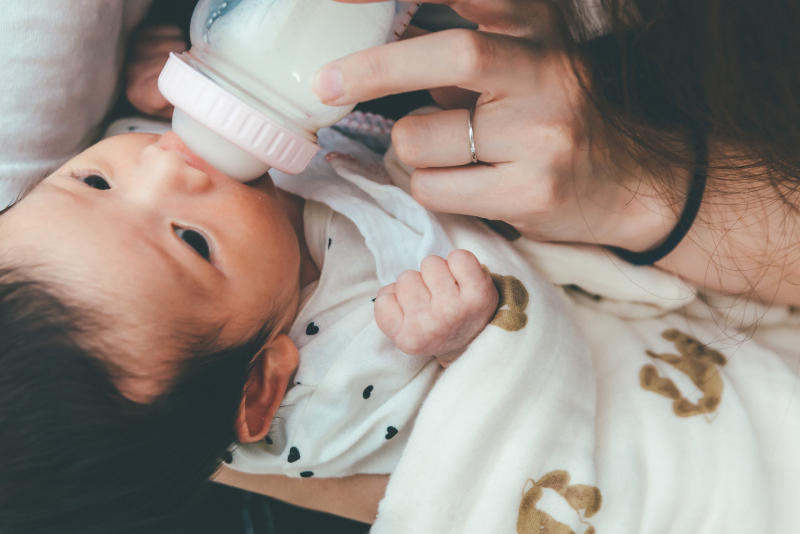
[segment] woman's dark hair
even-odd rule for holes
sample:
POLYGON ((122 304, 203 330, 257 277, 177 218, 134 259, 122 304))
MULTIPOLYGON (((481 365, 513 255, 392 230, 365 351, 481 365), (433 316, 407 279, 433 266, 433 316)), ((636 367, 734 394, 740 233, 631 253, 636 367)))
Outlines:
POLYGON ((44 283, 27 278, 18 270, 0 269, 0 468, 0 531, 4 534, 51 532, 93 534, 177 531, 176 524, 187 509, 201 497, 229 444, 234 440, 233 425, 251 360, 263 344, 267 332, 237 348, 184 359, 174 383, 156 399, 145 404, 130 401, 118 391, 104 362, 84 346, 82 341, 93 328, 103 328, 102 317, 64 301, 44 283))
MULTIPOLYGON (((587 76, 587 89, 605 120, 630 140, 641 159, 660 157, 658 164, 665 162, 691 167, 693 155, 674 142, 696 131, 707 132, 712 139, 734 149, 738 157, 716 162, 718 168, 735 171, 746 169, 765 183, 781 186, 782 191, 796 191, 800 180, 800 65, 795 56, 800 47, 800 2, 779 0, 596 0, 603 8, 607 34, 583 41, 576 46, 577 56, 587 76)), ((571 29, 585 27, 585 0, 556 0, 571 29)))

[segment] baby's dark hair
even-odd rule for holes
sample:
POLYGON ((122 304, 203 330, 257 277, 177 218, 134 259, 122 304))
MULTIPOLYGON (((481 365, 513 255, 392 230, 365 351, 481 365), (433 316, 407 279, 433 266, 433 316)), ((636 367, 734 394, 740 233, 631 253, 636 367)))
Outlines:
POLYGON ((102 312, 79 306, 60 296, 52 285, 25 274, 21 268, 0 268, 0 533, 7 534, 50 532, 92 534, 178 531, 178 522, 211 484, 208 480, 235 439, 233 425, 251 363, 268 335, 268 329, 238 347, 222 351, 196 350, 196 356, 182 359, 176 377, 158 397, 148 403, 137 403, 122 395, 113 382, 113 369, 85 342, 92 329, 104 328, 102 312))

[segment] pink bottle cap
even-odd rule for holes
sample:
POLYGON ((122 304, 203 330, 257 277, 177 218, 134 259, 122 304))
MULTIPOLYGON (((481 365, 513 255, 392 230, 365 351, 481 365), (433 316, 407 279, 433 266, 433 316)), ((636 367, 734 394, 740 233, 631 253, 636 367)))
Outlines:
POLYGON ((224 89, 172 52, 158 79, 159 90, 167 100, 192 118, 271 167, 289 174, 296 174, 304 170, 319 149, 317 144, 286 128, 224 89))

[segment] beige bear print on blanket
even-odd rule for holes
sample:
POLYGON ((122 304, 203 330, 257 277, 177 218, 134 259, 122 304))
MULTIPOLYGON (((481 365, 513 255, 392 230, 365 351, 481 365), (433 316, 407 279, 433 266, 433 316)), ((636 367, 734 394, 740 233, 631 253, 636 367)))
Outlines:
POLYGON ((546 474, 537 481, 529 479, 526 483, 518 514, 517 527, 517 534, 578 534, 568 525, 555 519, 550 513, 557 513, 551 509, 549 513, 537 507, 541 502, 546 490, 551 489, 561 497, 568 505, 575 517, 563 519, 586 526, 580 534, 595 534, 595 528, 585 520, 596 514, 602 505, 602 496, 600 491, 597 487, 581 484, 570 485, 570 474, 560 469, 546 474))
POLYGON ((640 383, 642 388, 673 400, 673 412, 680 417, 687 417, 714 412, 720 404, 723 390, 723 381, 719 374, 718 366, 726 365, 727 360, 720 352, 710 349, 695 339, 675 329, 669 329, 662 334, 663 338, 673 342, 680 355, 665 353, 661 355, 647 349, 647 355, 652 358, 666 362, 682 373, 686 374, 704 395, 695 403, 689 401, 671 379, 660 376, 657 368, 651 364, 645 365, 640 372, 640 383))
POLYGON ((494 273, 490 273, 499 295, 498 309, 490 324, 497 326, 511 332, 521 330, 527 323, 527 316, 525 312, 529 301, 529 295, 527 290, 523 284, 516 277, 500 275, 494 273))

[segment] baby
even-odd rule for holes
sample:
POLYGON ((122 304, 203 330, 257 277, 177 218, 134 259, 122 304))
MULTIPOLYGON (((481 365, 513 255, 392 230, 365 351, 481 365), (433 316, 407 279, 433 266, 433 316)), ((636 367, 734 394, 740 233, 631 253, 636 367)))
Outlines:
POLYGON ((70 160, 0 217, 0 406, 2 466, 0 476, 0 528, 4 533, 40 531, 57 524, 62 531, 94 532, 92 525, 118 524, 135 531, 181 511, 223 459, 239 469, 307 477, 391 471, 420 403, 445 363, 481 331, 498 307, 498 295, 491 278, 471 253, 459 249, 444 259, 433 255, 386 287, 378 287, 374 263, 361 261, 365 244, 353 224, 326 207, 277 190, 267 176, 248 186, 227 178, 190 152, 175 135, 126 134, 106 139, 70 160), (313 400, 325 381, 336 384, 355 367, 363 375, 358 390, 313 400), (324 420, 319 429, 297 429, 290 424, 314 411, 324 420), (226 450, 233 441, 258 444, 256 449, 226 450), (354 323, 368 326, 352 332, 330 326, 354 323))

